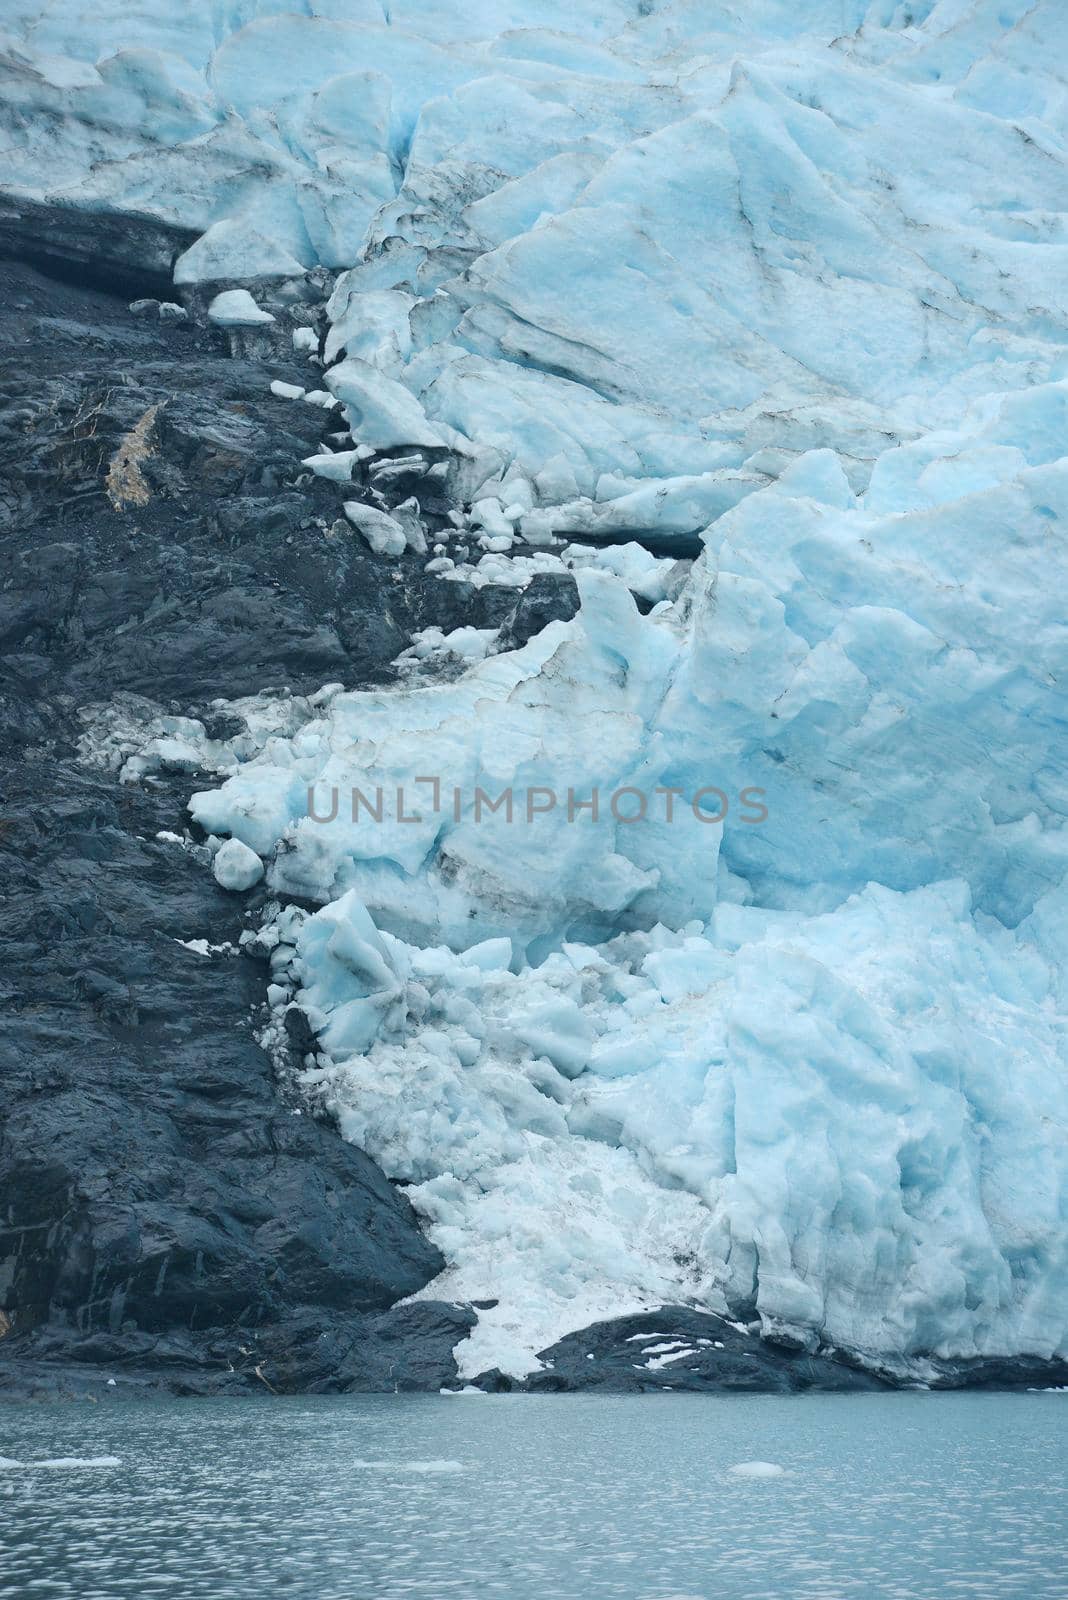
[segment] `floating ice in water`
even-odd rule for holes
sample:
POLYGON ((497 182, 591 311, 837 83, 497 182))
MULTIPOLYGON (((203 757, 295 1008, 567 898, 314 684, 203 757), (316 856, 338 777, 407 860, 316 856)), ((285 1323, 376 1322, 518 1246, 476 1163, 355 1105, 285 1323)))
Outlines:
POLYGON ((93 1457, 64 1457, 30 1460, 20 1460, 0 1456, 0 1469, 67 1469, 108 1468, 120 1466, 122 1460, 113 1454, 93 1457))
POLYGON ((784 1476, 785 1469, 780 1465, 760 1460, 738 1463, 730 1467, 730 1473, 737 1476, 755 1479, 770 1479, 784 1476))
POLYGON ((459 1473, 465 1470, 462 1463, 454 1460, 396 1461, 358 1459, 352 1462, 352 1466, 358 1469, 385 1473, 402 1472, 421 1474, 438 1474, 459 1473))

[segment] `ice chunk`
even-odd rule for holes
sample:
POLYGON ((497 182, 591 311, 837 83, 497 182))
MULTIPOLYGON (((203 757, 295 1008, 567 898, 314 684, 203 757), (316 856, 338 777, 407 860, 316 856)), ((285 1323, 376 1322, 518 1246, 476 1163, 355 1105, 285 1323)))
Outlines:
POLYGON ((258 306, 248 291, 244 289, 232 289, 218 294, 210 303, 208 313, 211 320, 221 327, 246 327, 274 323, 275 317, 258 306))
POLYGON ((275 238, 257 228, 252 218, 224 218, 214 222, 195 243, 179 257, 174 269, 174 280, 177 284, 271 277, 289 277, 304 271, 304 265, 275 238))
POLYGON ((356 501, 346 501, 344 505, 345 514, 375 553, 390 556, 399 556, 405 551, 408 542, 405 529, 395 518, 376 508, 356 501))
POLYGON ((220 887, 235 892, 245 891, 261 880, 264 874, 263 863, 258 855, 238 839, 234 838, 224 843, 216 853, 213 862, 213 874, 220 887))
POLYGON ((480 629, 464 626, 447 633, 434 627, 418 631, 412 635, 412 644, 397 659, 398 665, 407 666, 451 660, 471 663, 484 659, 498 638, 498 629, 480 629))
POLYGON ((748 1461, 735 1464, 728 1470, 734 1475, 747 1478, 766 1480, 780 1477, 784 1475, 785 1470, 781 1465, 764 1461, 748 1461))
POLYGON ((474 965, 484 971, 489 972, 510 969, 513 957, 512 941, 503 937, 483 941, 461 952, 461 960, 466 964, 474 965))
POLYGON ((318 476, 337 482, 350 482, 354 468, 361 460, 366 459, 368 453, 365 447, 358 447, 353 450, 321 453, 303 459, 302 464, 318 476))
POLYGON ((422 445, 439 446, 448 442, 447 436, 429 422, 418 400, 401 384, 385 376, 366 362, 349 357, 331 369, 326 380, 332 394, 343 402, 353 435, 360 443, 382 449, 398 446, 422 445))

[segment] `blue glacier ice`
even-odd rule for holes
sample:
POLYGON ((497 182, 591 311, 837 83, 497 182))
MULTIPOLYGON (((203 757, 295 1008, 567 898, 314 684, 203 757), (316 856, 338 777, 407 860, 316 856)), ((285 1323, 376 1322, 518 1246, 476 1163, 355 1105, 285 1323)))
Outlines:
MULTIPOLYGON (((1068 11, 1059 0, 752 0, 482 0, 458 10, 434 0, 320 0, 288 14, 255 0, 188 8, 11 0, 0 135, 11 193, 153 213, 204 230, 176 265, 178 283, 244 286, 322 266, 337 271, 318 397, 344 414, 355 449, 304 463, 335 478, 380 450, 436 452, 471 554, 461 562, 426 552, 431 572, 522 585, 537 570, 575 570, 582 610, 507 653, 473 629, 416 640, 395 686, 351 692, 338 685, 259 720, 257 736, 220 746, 195 723, 154 733, 191 742, 219 780, 190 804, 215 844, 227 835, 263 861, 279 904, 260 937, 272 946, 273 1039, 295 1005, 317 1035, 303 1087, 407 1189, 449 1264, 428 1294, 495 1301, 461 1350, 463 1374, 529 1371, 550 1341, 601 1316, 680 1300, 922 1376, 926 1356, 1068 1352, 1068 628, 1068 140, 1068 11), (701 553, 680 568, 669 549, 681 538, 701 553)), ((351 501, 353 527, 385 560, 420 546, 417 524, 351 501)), ((127 775, 151 769, 149 743, 127 775)))

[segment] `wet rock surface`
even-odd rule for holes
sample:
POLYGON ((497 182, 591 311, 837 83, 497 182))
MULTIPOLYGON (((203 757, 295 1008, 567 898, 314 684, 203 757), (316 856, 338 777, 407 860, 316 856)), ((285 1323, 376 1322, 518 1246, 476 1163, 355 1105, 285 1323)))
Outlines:
POLYGON ((537 574, 521 594, 502 625, 499 639, 503 648, 519 649, 553 620, 568 620, 577 613, 579 606, 578 588, 574 578, 568 574, 537 574))
MULTIPOLYGON (((227 336, 182 319, 130 314, 125 299, 45 276, 27 263, 0 263, 4 381, 0 393, 0 989, 0 1390, 10 1393, 83 1392, 87 1372, 119 1374, 124 1384, 194 1393, 262 1387, 254 1368, 268 1361, 278 1388, 435 1386, 452 1374, 459 1313, 423 1306, 391 1313, 394 1302, 424 1286, 442 1266, 403 1196, 362 1153, 288 1102, 254 1033, 265 1002, 267 967, 235 949, 263 897, 225 893, 192 853, 156 834, 183 829, 189 773, 128 787, 77 757, 83 707, 129 693, 181 712, 272 684, 310 692, 330 678, 352 686, 386 677, 413 629, 466 602, 460 586, 424 580, 416 562, 378 562, 355 536, 332 533, 338 486, 314 481, 293 488, 301 456, 319 448, 324 412, 272 396, 268 384, 286 372, 231 355, 227 336), (114 462, 149 413, 148 446, 122 494, 114 462), (202 955, 181 940, 226 948, 202 955)), ((507 591, 495 601, 502 617, 516 599, 507 591)))
POLYGON ((475 1382, 484 1390, 564 1393, 592 1389, 607 1393, 688 1392, 742 1393, 860 1392, 900 1387, 960 1388, 969 1387, 1014 1388, 1056 1387, 1068 1381, 1068 1364, 1036 1358, 982 1358, 969 1361, 924 1360, 881 1371, 866 1369, 844 1352, 798 1349, 794 1341, 761 1337, 759 1320, 747 1325, 684 1306, 666 1307, 604 1322, 570 1335, 538 1354, 543 1368, 520 1382, 495 1371, 483 1374, 475 1382))
POLYGON ((668 1307, 613 1320, 570 1335, 539 1354, 544 1368, 517 1385, 499 1373, 484 1374, 477 1382, 484 1388, 507 1390, 515 1387, 538 1393, 595 1389, 609 1393, 637 1393, 673 1390, 692 1392, 830 1392, 870 1390, 885 1387, 878 1378, 830 1357, 777 1347, 739 1324, 687 1307, 668 1307))
POLYGON ((171 300, 172 268, 177 257, 195 240, 198 231, 180 227, 157 216, 128 211, 111 213, 86 209, 70 204, 40 204, 24 197, 0 193, 0 258, 37 265, 75 285, 98 285, 113 295, 125 295, 127 299, 159 293, 171 300))

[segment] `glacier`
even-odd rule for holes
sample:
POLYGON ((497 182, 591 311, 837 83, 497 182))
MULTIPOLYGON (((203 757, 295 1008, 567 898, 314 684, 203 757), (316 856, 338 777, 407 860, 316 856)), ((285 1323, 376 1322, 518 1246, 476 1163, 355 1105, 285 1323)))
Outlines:
POLYGON ((461 1377, 532 1371, 550 1343, 590 1322, 667 1303, 704 1307, 780 1339, 922 1377, 928 1358, 1068 1353, 1068 743, 1065 514, 1068 509, 1068 12, 1053 0, 755 0, 747 6, 679 0, 483 0, 459 14, 433 0, 319 0, 289 14, 249 0, 190 10, 15 0, 7 11, 1 135, 7 197, 151 216, 200 232, 174 263, 176 285, 257 331, 272 287, 324 268, 336 273, 324 339, 293 337, 313 371, 304 394, 344 436, 302 466, 339 484, 339 512, 384 562, 417 556, 440 582, 528 584, 536 573, 572 572, 582 607, 514 650, 475 628, 417 638, 394 683, 257 708, 240 740, 211 740, 195 718, 149 729, 123 770, 137 782, 177 739, 214 781, 189 803, 232 890, 264 863, 275 906, 254 938, 271 949, 273 1013, 263 1043, 280 1049, 290 1011, 308 1020, 301 1090, 406 1189, 449 1266, 426 1293, 484 1307, 459 1353, 461 1377), (416 462, 451 507, 448 527, 429 527, 420 502, 353 497, 364 463, 416 462))

